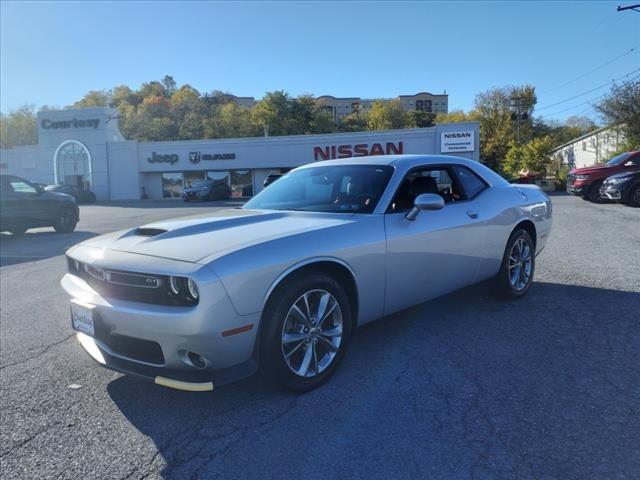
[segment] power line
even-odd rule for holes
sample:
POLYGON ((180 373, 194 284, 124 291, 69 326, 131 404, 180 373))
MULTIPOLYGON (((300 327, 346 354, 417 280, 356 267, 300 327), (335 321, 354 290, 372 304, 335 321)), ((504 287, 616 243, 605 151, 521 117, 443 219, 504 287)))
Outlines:
MULTIPOLYGON (((572 106, 563 109, 555 112, 544 115, 539 115, 540 118, 549 118, 559 114, 582 106, 587 104, 591 104, 594 102, 611 94, 611 92, 607 92, 597 96, 588 100, 572 106)), ((628 80, 625 84, 629 84, 637 80, 640 80, 640 74, 628 80)), ((587 111, 593 107, 593 105, 588 106, 590 107, 575 115, 579 115, 586 111, 587 111)))
POLYGON ((581 75, 558 86, 552 88, 547 90, 540 93, 543 94, 559 89, 576 81, 583 78, 596 71, 607 66, 621 58, 626 56, 635 51, 639 46, 635 46, 624 53, 605 63, 581 75))
POLYGON ((559 102, 554 103, 541 108, 537 109, 538 111, 545 110, 552 107, 565 103, 574 99, 580 97, 604 87, 609 86, 613 82, 627 77, 639 71, 640 69, 637 69, 627 74, 617 78, 598 86, 574 96, 568 98, 559 102))

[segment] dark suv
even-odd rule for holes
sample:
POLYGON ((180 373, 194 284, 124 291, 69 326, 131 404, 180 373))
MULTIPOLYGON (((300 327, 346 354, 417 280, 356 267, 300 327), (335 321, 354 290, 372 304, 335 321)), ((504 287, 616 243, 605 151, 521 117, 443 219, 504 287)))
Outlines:
POLYGON ((594 202, 600 200, 600 187, 605 179, 615 174, 635 170, 640 166, 640 151, 633 151, 623 153, 615 157, 605 164, 571 170, 567 178, 567 188, 568 192, 594 202))
POLYGON ((40 227, 53 226, 56 232, 65 233, 72 232, 79 220, 79 210, 72 196, 64 194, 45 191, 42 187, 19 177, 8 175, 0 175, 0 231, 8 231, 15 235, 23 235, 27 229, 40 227))
POLYGON ((196 181, 190 188, 185 188, 182 194, 182 197, 185 202, 196 200, 220 200, 229 198, 231 191, 226 181, 208 179, 206 180, 196 181))

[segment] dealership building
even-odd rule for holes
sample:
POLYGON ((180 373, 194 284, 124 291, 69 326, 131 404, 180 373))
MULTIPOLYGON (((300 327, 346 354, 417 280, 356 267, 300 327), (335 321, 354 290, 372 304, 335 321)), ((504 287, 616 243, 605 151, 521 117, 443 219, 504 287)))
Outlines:
POLYGON ((198 180, 209 178, 228 183, 232 197, 244 197, 259 192, 268 174, 285 172, 298 166, 317 161, 362 156, 406 153, 417 154, 448 154, 479 160, 479 124, 475 122, 438 125, 434 127, 383 131, 314 135, 183 141, 141 142, 125 139, 119 131, 117 110, 109 108, 83 108, 55 111, 38 112, 38 144, 0 150, 0 173, 20 176, 34 182, 49 184, 60 183, 78 185, 92 190, 99 201, 147 198, 178 198, 183 189, 198 180))

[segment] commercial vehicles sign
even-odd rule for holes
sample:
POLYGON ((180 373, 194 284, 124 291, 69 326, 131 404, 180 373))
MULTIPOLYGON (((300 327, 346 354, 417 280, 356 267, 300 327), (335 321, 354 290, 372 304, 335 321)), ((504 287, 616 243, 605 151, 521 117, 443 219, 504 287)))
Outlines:
POLYGON ((465 130, 463 131, 452 131, 442 132, 441 134, 440 153, 463 152, 471 152, 475 150, 475 139, 473 130, 465 130))

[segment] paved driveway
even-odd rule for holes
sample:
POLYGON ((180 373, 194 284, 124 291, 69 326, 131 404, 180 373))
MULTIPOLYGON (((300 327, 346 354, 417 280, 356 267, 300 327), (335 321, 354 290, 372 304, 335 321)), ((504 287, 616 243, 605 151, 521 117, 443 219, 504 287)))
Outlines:
POLYGON ((536 281, 527 297, 517 302, 496 301, 482 284, 441 298, 359 329, 339 373, 323 388, 301 396, 273 390, 254 378, 204 395, 175 391, 99 368, 80 350, 69 327, 68 303, 57 282, 65 270, 63 248, 91 235, 213 207, 163 203, 82 207, 82 221, 75 234, 34 233, 21 240, 2 237, 0 352, 1 478, 176 478, 332 478, 535 479, 640 478, 640 210, 616 205, 594 205, 572 197, 557 195, 554 199, 555 225, 547 247, 539 257, 536 281))

